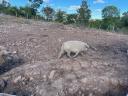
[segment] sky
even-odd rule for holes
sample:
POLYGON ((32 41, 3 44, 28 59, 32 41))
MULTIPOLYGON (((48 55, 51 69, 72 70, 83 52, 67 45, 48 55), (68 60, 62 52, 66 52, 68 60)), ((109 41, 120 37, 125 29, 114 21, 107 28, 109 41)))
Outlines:
MULTIPOLYGON (((117 8, 121 11, 119 12, 122 13, 128 11, 128 0, 87 0, 88 5, 91 10, 92 13, 90 14, 92 15, 91 19, 100 19, 102 18, 101 13, 102 9, 106 6, 111 5, 115 5, 113 6, 119 7, 117 8)), ((80 7, 81 3, 82 0, 44 0, 44 2, 42 6, 43 7, 47 5, 48 5, 55 9, 56 10, 60 9, 67 12, 68 13, 76 13, 76 10, 80 7)), ((24 6, 28 4, 28 0, 7 0, 12 4, 10 5, 17 6, 24 6)))

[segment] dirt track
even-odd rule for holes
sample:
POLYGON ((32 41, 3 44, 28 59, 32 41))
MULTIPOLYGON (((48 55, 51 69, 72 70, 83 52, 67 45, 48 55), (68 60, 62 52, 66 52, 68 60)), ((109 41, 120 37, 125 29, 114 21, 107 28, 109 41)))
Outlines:
POLYGON ((0 77, 5 80, 10 82, 3 91, 7 93, 13 94, 14 90, 15 92, 19 96, 19 94, 30 96, 30 94, 34 94, 37 96, 126 96, 126 93, 128 93, 128 57, 126 51, 128 48, 128 36, 114 33, 104 32, 106 31, 84 28, 76 28, 71 26, 54 23, 43 22, 39 21, 33 21, 12 17, 5 16, 0 18, 0 45, 3 45, 7 47, 12 51, 18 51, 21 56, 25 58, 25 63, 21 65, 17 65, 17 67, 10 68, 5 71, 4 70, 0 73, 0 77), (97 48, 97 51, 91 49, 83 56, 79 56, 73 59, 70 59, 65 56, 61 59, 57 59, 61 44, 65 41, 69 40, 80 40, 86 42, 93 47, 97 48))

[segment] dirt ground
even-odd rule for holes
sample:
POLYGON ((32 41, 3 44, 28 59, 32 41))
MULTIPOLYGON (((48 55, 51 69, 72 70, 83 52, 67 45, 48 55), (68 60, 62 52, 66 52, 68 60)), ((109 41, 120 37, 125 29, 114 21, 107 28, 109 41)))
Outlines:
POLYGON ((29 20, 22 19, 9 16, 0 16, 0 45, 7 47, 11 51, 18 51, 19 55, 24 59, 24 63, 0 67, 0 93, 7 93, 19 96, 126 96, 128 93, 128 57, 126 53, 128 46, 128 35, 107 32, 102 30, 91 29, 85 28, 81 28, 69 25, 65 25, 57 23, 29 20), (91 46, 96 48, 98 50, 89 49, 87 53, 82 56, 80 54, 77 58, 71 59, 64 55, 61 59, 57 59, 58 53, 59 55, 61 44, 65 41, 69 40, 80 40, 87 43, 91 46))

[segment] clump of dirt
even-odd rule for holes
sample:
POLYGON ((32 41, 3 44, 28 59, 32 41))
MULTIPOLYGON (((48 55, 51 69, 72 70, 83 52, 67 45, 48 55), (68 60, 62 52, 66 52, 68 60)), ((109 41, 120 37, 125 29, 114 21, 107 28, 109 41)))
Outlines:
MULTIPOLYGON (((14 17, 8 16, 1 16, 3 22, 0 26, 0 45, 6 46, 8 48, 12 51, 18 51, 20 55, 24 57, 24 63, 22 64, 18 63, 18 65, 3 73, 1 73, 0 78, 3 81, 0 81, 0 93, 7 93, 19 96, 32 96, 30 95, 37 96, 126 96, 128 93, 128 58, 127 54, 128 44, 128 36, 126 35, 119 34, 106 32, 102 30, 98 30, 92 29, 75 27, 54 23, 38 21, 27 20, 28 23, 19 23, 19 20, 24 20, 26 19, 18 19, 14 17), (79 40, 87 43, 98 50, 94 50, 90 49, 87 53, 82 56, 79 55, 78 58, 70 59, 64 55, 61 59, 57 59, 60 49, 62 43, 69 40, 79 40)), ((4 67, 0 67, 0 70, 3 70, 4 67)))

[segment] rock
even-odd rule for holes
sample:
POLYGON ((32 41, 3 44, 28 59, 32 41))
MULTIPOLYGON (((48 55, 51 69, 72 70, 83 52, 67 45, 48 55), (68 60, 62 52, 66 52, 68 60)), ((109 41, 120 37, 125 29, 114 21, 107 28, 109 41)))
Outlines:
POLYGON ((16 77, 13 81, 13 83, 16 83, 22 80, 22 78, 23 77, 20 76, 16 77))
POLYGON ((14 51, 11 53, 16 54, 17 54, 17 51, 14 51))
POLYGON ((13 95, 4 93, 0 93, 0 96, 15 96, 17 95, 13 95))
POLYGON ((70 74, 66 74, 65 77, 67 80, 73 80, 74 79, 75 81, 76 77, 75 74, 69 73, 70 74))
POLYGON ((113 85, 118 85, 119 84, 119 80, 115 78, 111 78, 110 81, 113 85))
POLYGON ((21 57, 16 53, 17 54, 12 54, 13 59, 13 63, 21 63, 22 61, 21 57))
POLYGON ((43 75, 43 80, 46 82, 48 79, 46 75, 43 75))
POLYGON ((29 78, 30 82, 31 81, 35 79, 32 77, 29 78))
POLYGON ((73 69, 73 65, 72 64, 68 64, 64 63, 66 64, 62 64, 60 68, 64 70, 69 71, 73 69))
POLYGON ((84 78, 82 79, 81 80, 82 83, 87 83, 88 79, 87 81, 87 78, 84 78))
POLYGON ((5 63, 9 64, 13 64, 14 65, 18 63, 23 63, 23 58, 20 58, 22 57, 18 55, 16 51, 14 52, 10 52, 5 58, 5 63))
POLYGON ((76 62, 74 62, 73 66, 73 70, 77 71, 81 69, 81 67, 80 63, 76 62))
POLYGON ((46 84, 43 84, 36 87, 36 93, 40 94, 37 96, 57 96, 57 92, 58 90, 54 87, 50 86, 46 84))
POLYGON ((53 79, 55 74, 56 70, 53 70, 50 72, 49 79, 53 79))
MULTIPOLYGON (((72 82, 69 82, 67 86, 69 87, 67 87, 69 92, 70 93, 72 94, 77 93, 78 89, 79 91, 80 86, 79 85, 79 81, 75 80, 72 80, 72 82)), ((81 95, 80 94, 80 96, 81 96, 81 95)))
POLYGON ((4 87, 5 85, 4 80, 0 80, 0 87, 4 87))
POLYGON ((94 96, 93 93, 89 93, 89 95, 87 96, 94 96))
POLYGON ((92 65, 93 67, 97 67, 99 63, 100 62, 94 61, 92 61, 92 65))
POLYGON ((83 61, 80 62, 82 68, 88 68, 89 64, 90 66, 89 62, 85 61, 81 62, 83 61))
POLYGON ((2 90, 6 87, 6 83, 5 80, 1 79, 0 82, 0 90, 2 90))
POLYGON ((106 66, 109 66, 110 64, 106 62, 102 63, 106 66))
MULTIPOLYGON (((30 77, 26 76, 19 76, 13 80, 13 83, 16 83, 21 82, 22 84, 26 84, 30 81, 30 77)), ((31 79, 33 79, 32 77, 31 79)))
POLYGON ((63 87, 63 79, 61 78, 56 80, 52 83, 52 86, 58 89, 62 89, 63 87))

